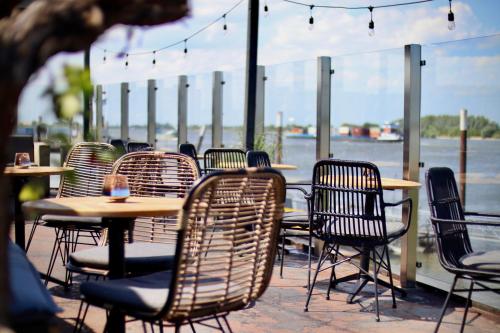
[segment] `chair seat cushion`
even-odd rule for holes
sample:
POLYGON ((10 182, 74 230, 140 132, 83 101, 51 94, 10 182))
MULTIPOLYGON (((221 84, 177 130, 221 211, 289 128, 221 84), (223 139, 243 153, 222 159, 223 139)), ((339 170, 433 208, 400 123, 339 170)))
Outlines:
POLYGON ((165 304, 168 296, 170 283, 172 276, 171 271, 165 271, 133 278, 81 283, 80 291, 86 301, 92 304, 104 306, 108 308, 113 307, 123 309, 128 311, 147 315, 148 314, 153 315, 159 312, 165 304))
MULTIPOLYGON (((125 244, 125 264, 128 272, 144 273, 148 273, 171 269, 174 261, 175 251, 175 244, 144 243, 138 242, 125 244)), ((92 248, 75 252, 70 255, 70 265, 75 267, 96 269, 101 270, 108 270, 109 256, 109 246, 98 246, 92 248)))
POLYGON ((101 226, 102 222, 102 217, 85 217, 75 216, 55 215, 51 215, 47 214, 42 216, 40 219, 49 225, 75 225, 83 227, 97 227, 101 226))
POLYGON ((8 249, 9 271, 10 297, 11 297, 9 311, 12 320, 14 324, 20 323, 21 325, 36 322, 48 320, 53 317, 56 313, 62 311, 54 302, 50 294, 42 284, 40 280, 40 276, 32 264, 28 260, 24 251, 16 245, 9 241, 8 249))
MULTIPOLYGON (((338 225, 335 229, 334 225, 330 226, 333 234, 336 229, 337 235, 349 237, 358 237, 362 234, 366 235, 367 240, 373 236, 374 239, 376 235, 380 235, 380 232, 378 228, 374 228, 374 223, 371 223, 364 225, 365 230, 356 223, 351 223, 351 225, 342 226, 342 230, 338 225)), ((405 229, 405 225, 400 222, 387 222, 386 225, 387 239, 392 240, 398 237, 403 233, 405 229)))
POLYGON ((291 212, 289 213, 285 213, 282 218, 281 225, 284 228, 296 227, 307 228, 309 227, 309 216, 306 214, 302 212, 291 212))
POLYGON ((483 271, 496 273, 500 273, 500 250, 491 250, 493 251, 473 252, 468 254, 461 257, 459 261, 463 268, 468 269, 479 270, 483 271))

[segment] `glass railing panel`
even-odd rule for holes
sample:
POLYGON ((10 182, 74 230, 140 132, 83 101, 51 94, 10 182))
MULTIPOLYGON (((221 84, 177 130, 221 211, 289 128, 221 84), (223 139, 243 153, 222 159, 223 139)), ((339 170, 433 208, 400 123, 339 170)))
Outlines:
POLYGON ((102 85, 102 103, 103 125, 102 134, 104 142, 108 142, 112 139, 121 139, 121 87, 120 83, 113 83, 113 84, 102 85))
POLYGON ((147 140, 147 81, 129 82, 129 133, 130 141, 146 142, 147 140))
POLYGON ((243 128, 244 122, 244 109, 245 87, 245 76, 243 70, 236 70, 232 71, 227 71, 223 73, 223 78, 224 82, 223 89, 223 133, 222 140, 224 147, 233 148, 242 148, 245 146, 244 141, 244 132, 243 128))
POLYGON ((192 75, 188 76, 188 98, 187 115, 188 137, 188 142, 193 143, 197 148, 200 144, 199 154, 203 153, 206 149, 211 147, 211 129, 212 115, 211 111, 212 95, 212 73, 201 73, 203 74, 192 75))
MULTIPOLYGON (((500 84, 498 80, 500 73, 500 36, 487 37, 422 46, 422 56, 426 61, 426 66, 422 68, 421 158, 426 168, 421 170, 420 179, 424 182, 426 170, 432 167, 450 167, 455 173, 455 179, 459 182, 460 159, 459 120, 460 109, 464 108, 468 110, 468 129, 465 204, 465 211, 499 212, 498 198, 500 197, 500 134, 498 105, 500 105, 500 84)), ((418 262, 422 265, 417 271, 418 279, 446 288, 452 279, 451 275, 442 269, 438 261, 432 228, 429 222, 429 213, 425 185, 420 189, 418 262)), ((499 249, 500 229, 487 227, 475 228, 469 228, 473 251, 499 249)), ((474 293, 480 301, 500 308, 500 301, 487 293, 474 293)))
POLYGON ((157 148, 162 150, 171 151, 177 151, 178 144, 177 139, 178 113, 178 77, 167 77, 169 78, 159 79, 156 82, 157 91, 156 89, 156 132, 157 148))

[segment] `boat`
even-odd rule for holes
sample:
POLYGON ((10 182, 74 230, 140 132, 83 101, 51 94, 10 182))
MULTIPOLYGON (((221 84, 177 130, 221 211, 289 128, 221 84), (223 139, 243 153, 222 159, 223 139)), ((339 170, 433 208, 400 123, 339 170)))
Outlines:
POLYGON ((306 128, 296 127, 292 128, 286 135, 286 138, 295 139, 315 139, 316 137, 316 128, 311 126, 306 128))
POLYGON ((399 125, 398 125, 394 123, 386 122, 384 125, 379 137, 378 136, 377 141, 382 142, 399 142, 403 141, 403 137, 400 132, 399 125))

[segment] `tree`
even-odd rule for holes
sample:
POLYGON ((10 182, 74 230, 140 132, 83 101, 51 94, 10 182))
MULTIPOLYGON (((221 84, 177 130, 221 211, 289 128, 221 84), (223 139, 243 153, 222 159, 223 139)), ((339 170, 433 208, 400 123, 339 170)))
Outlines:
MULTIPOLYGON (((20 94, 32 75, 46 63, 48 59, 60 52, 74 52, 86 49, 102 34, 111 27, 118 24, 145 26, 156 25, 178 20, 188 14, 187 0, 1 0, 0 5, 0 98, 1 105, 0 118, 0 140, 2 147, 0 154, 0 187, 5 190, 7 181, 3 174, 6 162, 4 148, 9 136, 16 124, 17 106, 20 94)), ((6 255, 10 221, 5 203, 7 195, 4 190, 0 190, 0 278, 0 326, 7 323, 6 312, 8 304, 7 289, 8 285, 6 255)))

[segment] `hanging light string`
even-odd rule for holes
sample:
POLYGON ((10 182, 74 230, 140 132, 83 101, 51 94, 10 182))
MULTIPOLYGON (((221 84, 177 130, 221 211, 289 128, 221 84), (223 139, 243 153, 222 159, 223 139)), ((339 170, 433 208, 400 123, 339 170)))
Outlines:
POLYGON ((227 31, 226 16, 233 11, 246 0, 240 0, 222 15, 217 18, 206 25, 197 30, 186 37, 159 48, 152 50, 145 51, 131 52, 111 50, 107 48, 103 49, 95 45, 95 48, 103 50, 104 54, 108 53, 120 56, 126 55, 126 66, 128 66, 128 58, 133 56, 146 55, 151 54, 156 63, 156 54, 160 52, 179 45, 184 44, 184 53, 187 54, 187 42, 191 39, 200 34, 209 28, 216 24, 222 20, 224 23, 223 30, 227 31))
POLYGON ((369 10, 370 7, 374 9, 381 8, 393 7, 409 5, 424 3, 435 1, 433 0, 421 0, 417 1, 403 2, 391 4, 372 6, 345 6, 323 5, 318 5, 291 0, 282 0, 282 1, 293 4, 302 6, 306 6, 308 7, 313 6, 317 8, 343 9, 350 10, 363 10, 361 9, 369 10))

